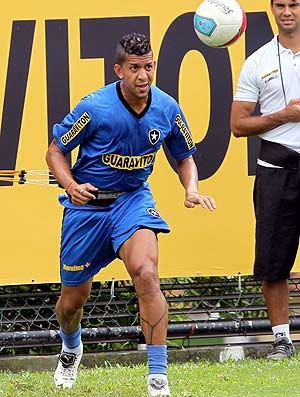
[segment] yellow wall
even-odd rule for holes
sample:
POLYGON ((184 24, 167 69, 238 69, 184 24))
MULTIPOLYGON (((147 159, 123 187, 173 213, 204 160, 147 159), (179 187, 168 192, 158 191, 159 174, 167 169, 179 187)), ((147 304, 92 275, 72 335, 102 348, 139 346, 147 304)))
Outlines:
MULTIPOLYGON (((150 180, 157 203, 157 208, 170 225, 173 233, 160 236, 160 277, 203 275, 231 275, 251 273, 254 247, 254 216, 252 206, 252 194, 253 176, 248 176, 246 140, 231 138, 225 158, 220 168, 210 177, 200 182, 200 192, 214 196, 219 207, 213 214, 199 208, 189 210, 183 207, 183 190, 178 182, 176 174, 169 165, 162 150, 158 156, 154 173, 150 180)), ((45 21, 55 19, 67 20, 69 33, 70 85, 70 108, 74 106, 83 95, 104 84, 104 59, 81 59, 79 19, 137 16, 149 16, 152 47, 157 57, 164 36, 171 23, 180 15, 195 11, 199 2, 194 0, 152 1, 90 1, 86 3, 74 0, 43 2, 34 0, 22 1, 13 0, 2 7, 0 29, 0 110, 3 106, 13 21, 36 20, 29 73, 15 169, 46 169, 45 154, 48 144, 46 77, 45 38, 45 21)), ((26 185, 0 186, 1 232, 1 267, 0 284, 59 282, 59 243, 62 209, 56 199, 61 190, 53 186, 38 186, 26 185)), ((197 51, 190 51, 185 57, 180 68, 179 85, 179 100, 188 120, 196 142, 203 140, 208 126, 210 89, 207 67, 204 57, 197 51)), ((245 55, 245 36, 228 50, 231 64, 234 87, 245 55)), ((96 279, 129 278, 121 261, 115 261, 96 279)), ((272 18, 269 12, 269 0, 240 0, 246 13, 267 11, 272 24, 272 18)), ((10 116, 14 118, 13 111, 10 116)))

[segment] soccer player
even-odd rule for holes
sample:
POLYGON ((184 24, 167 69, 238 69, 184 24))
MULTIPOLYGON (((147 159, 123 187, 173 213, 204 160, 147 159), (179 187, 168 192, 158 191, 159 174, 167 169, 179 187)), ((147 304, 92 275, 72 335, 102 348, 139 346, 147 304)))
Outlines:
POLYGON ((273 349, 267 357, 269 359, 285 359, 291 357, 295 350, 290 337, 289 320, 289 293, 288 280, 298 250, 300 230, 300 192, 299 175, 300 153, 300 13, 300 0, 271 0, 271 9, 278 28, 278 35, 251 55, 246 61, 241 72, 231 114, 231 128, 236 137, 259 135, 261 143, 254 189, 254 203, 256 219, 256 246, 254 270, 254 277, 262 282, 264 297, 266 302, 274 336, 273 349), (258 100, 260 105, 261 115, 253 114, 258 100))
MULTIPOLYGON (((147 344, 148 364, 149 368, 148 383, 148 396, 169 396, 170 392, 167 377, 167 355, 166 342, 168 318, 168 307, 160 288, 158 272, 158 233, 169 233, 169 227, 157 211, 147 180, 153 169, 157 151, 164 142, 177 162, 179 179, 185 190, 184 204, 188 209, 199 205, 212 211, 217 207, 213 198, 199 193, 197 169, 192 156, 196 149, 184 116, 177 102, 158 88, 152 85, 155 63, 150 43, 144 35, 133 33, 123 37, 117 45, 114 70, 119 80, 88 95, 79 102, 72 112, 68 114, 60 124, 56 124, 53 129, 54 140, 49 146, 46 157, 49 167, 61 185, 65 188, 67 194, 59 199, 64 208, 61 242, 60 266, 62 286, 56 309, 62 341, 62 349, 54 377, 56 386, 70 388, 74 385, 83 351, 80 325, 84 305, 89 295, 94 275, 117 257, 123 261, 132 280, 138 297, 141 327, 147 344), (79 149, 77 160, 71 170, 65 156, 78 145, 79 149)), ((170 200, 174 199, 170 191, 170 200)))

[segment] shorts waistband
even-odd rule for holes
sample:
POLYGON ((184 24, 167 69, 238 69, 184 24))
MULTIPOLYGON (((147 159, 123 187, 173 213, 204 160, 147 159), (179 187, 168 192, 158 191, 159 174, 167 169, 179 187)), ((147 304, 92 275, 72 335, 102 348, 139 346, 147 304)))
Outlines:
POLYGON ((141 184, 133 188, 129 189, 125 191, 120 191, 106 190, 98 189, 98 191, 92 194, 96 195, 96 199, 91 200, 86 204, 101 207, 107 207, 115 202, 117 198, 121 196, 126 193, 135 191, 143 185, 143 183, 141 183, 141 184))
POLYGON ((299 169, 300 155, 298 152, 278 143, 265 140, 266 139, 261 139, 261 143, 259 155, 259 159, 274 165, 288 169, 295 169, 295 170, 299 169))
POLYGON ((106 191, 104 190, 98 189, 98 191, 94 193, 93 191, 93 194, 97 197, 95 198, 99 200, 104 199, 117 199, 117 198, 127 192, 123 191, 114 191, 110 190, 106 191))
POLYGON ((91 200, 86 204, 101 207, 107 207, 115 202, 117 198, 127 192, 123 191, 106 191, 99 189, 97 190, 99 191, 93 193, 96 197, 97 198, 91 200))

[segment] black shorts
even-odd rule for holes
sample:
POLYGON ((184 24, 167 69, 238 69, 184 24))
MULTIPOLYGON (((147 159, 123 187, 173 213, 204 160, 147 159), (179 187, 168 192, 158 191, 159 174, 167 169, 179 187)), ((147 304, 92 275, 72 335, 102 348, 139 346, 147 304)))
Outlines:
POLYGON ((258 166, 256 176, 254 187, 254 204, 256 220, 256 242, 255 253, 254 276, 256 280, 265 281, 276 281, 289 278, 295 259, 298 250, 300 230, 300 180, 299 170, 282 168, 273 168, 258 166))

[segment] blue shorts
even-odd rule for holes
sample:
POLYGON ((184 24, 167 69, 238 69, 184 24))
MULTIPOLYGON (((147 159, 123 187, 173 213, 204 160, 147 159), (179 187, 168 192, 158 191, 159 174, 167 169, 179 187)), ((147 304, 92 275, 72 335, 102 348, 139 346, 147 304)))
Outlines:
POLYGON ((71 286, 77 286, 83 284, 99 272, 101 268, 106 266, 117 257, 121 245, 139 229, 144 228, 150 229, 157 233, 161 232, 166 233, 170 231, 169 227, 159 214, 155 208, 155 204, 147 182, 136 190, 128 192, 117 198, 115 202, 108 207, 104 208, 89 205, 83 206, 76 206, 70 203, 69 199, 65 196, 60 198, 60 203, 65 206, 62 226, 60 260, 60 268, 61 280, 64 285, 71 286))

